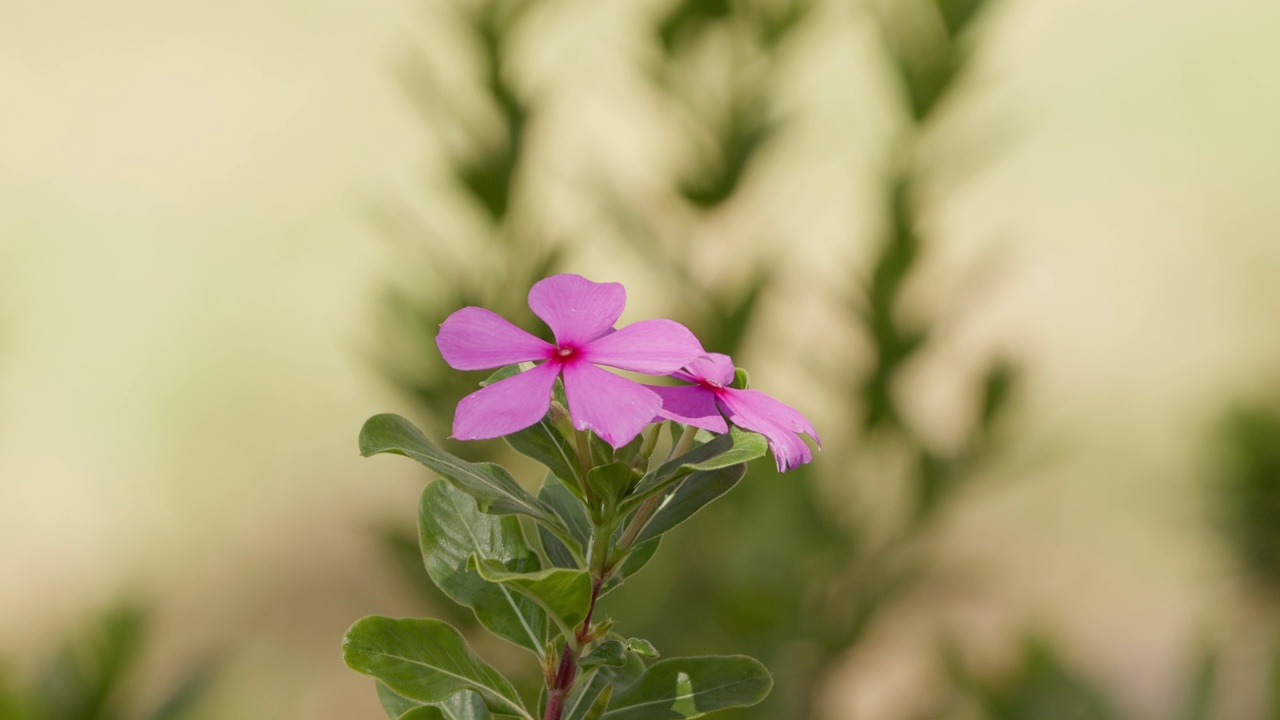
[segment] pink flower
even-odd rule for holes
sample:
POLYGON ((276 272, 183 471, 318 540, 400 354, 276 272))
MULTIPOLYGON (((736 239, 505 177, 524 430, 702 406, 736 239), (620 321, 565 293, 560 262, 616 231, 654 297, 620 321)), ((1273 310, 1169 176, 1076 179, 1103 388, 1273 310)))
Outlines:
POLYGON ((734 366, 729 356, 716 352, 694 360, 685 366, 685 372, 674 372, 672 376, 695 384, 675 387, 650 387, 662 396, 663 406, 657 416, 718 433, 728 432, 728 427, 721 412, 735 425, 764 435, 773 454, 779 471, 785 471, 812 461, 812 452, 799 434, 806 433, 820 444, 816 431, 809 421, 795 409, 757 390, 742 390, 728 387, 734 378, 734 366))
POLYGON ((461 370, 485 370, 528 361, 546 361, 530 370, 492 384, 462 399, 456 409, 452 437, 465 440, 493 438, 519 431, 541 420, 549 408, 553 382, 562 375, 574 428, 592 431, 615 448, 625 445, 651 422, 663 404, 660 396, 649 388, 596 367, 600 365, 656 375, 671 373, 706 352, 688 329, 672 320, 658 319, 642 321, 615 331, 613 327, 625 305, 625 289, 619 283, 595 283, 577 275, 563 274, 543 279, 532 286, 528 296, 529 308, 553 330, 554 346, 526 332, 490 311, 470 306, 451 314, 440 327, 436 343, 449 366, 461 370))

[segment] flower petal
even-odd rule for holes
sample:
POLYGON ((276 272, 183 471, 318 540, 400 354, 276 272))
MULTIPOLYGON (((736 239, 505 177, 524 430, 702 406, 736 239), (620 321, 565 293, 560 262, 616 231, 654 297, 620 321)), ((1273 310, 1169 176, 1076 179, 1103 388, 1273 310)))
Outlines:
POLYGON ((550 405, 552 386, 562 366, 555 362, 547 362, 519 374, 484 387, 462 399, 456 407, 452 438, 460 440, 474 440, 500 437, 528 427, 543 418, 550 405))
POLYGON ((596 283, 574 274, 560 274, 537 281, 529 291, 528 302, 533 312, 551 328, 559 345, 584 345, 612 329, 623 310, 626 300, 625 288, 619 283, 596 283))
POLYGON ((805 432, 818 439, 810 423, 795 409, 759 391, 726 389, 717 396, 732 423, 745 429, 760 433, 766 437, 780 473, 811 461, 813 452, 799 436, 799 432, 805 432))
POLYGON ((492 311, 477 307, 465 307, 451 314, 441 325, 436 341, 443 357, 450 366, 459 370, 479 370, 495 368, 526 361, 546 359, 556 351, 553 346, 519 328, 492 311))
POLYGON ((705 380, 726 387, 733 382, 735 375, 735 368, 731 358, 727 355, 720 353, 710 353, 704 356, 694 359, 685 366, 688 375, 698 380, 705 380))
POLYGON ((670 420, 705 429, 712 432, 723 433, 728 432, 728 426, 716 405, 714 392, 698 385, 676 386, 656 386, 644 385, 649 389, 658 394, 662 400, 662 406, 657 415, 659 419, 670 420))
POLYGON ((627 370, 652 374, 663 375, 677 370, 705 353, 699 342, 689 330, 679 323, 664 319, 653 319, 635 323, 595 340, 582 350, 582 356, 591 362, 627 370))
POLYGON ((636 437, 655 417, 662 406, 662 400, 655 392, 639 384, 596 367, 585 361, 580 360, 564 365, 564 383, 571 418, 576 429, 592 431, 615 448, 619 448, 636 437))

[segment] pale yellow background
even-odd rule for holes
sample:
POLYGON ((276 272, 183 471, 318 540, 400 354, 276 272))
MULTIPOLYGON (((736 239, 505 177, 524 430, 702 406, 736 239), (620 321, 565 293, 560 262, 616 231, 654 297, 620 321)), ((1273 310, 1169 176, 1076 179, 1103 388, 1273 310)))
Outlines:
MULTIPOLYGON (((160 612, 147 672, 162 686, 194 655, 231 646, 206 718, 381 718, 369 681, 341 665, 339 636, 361 614, 415 612, 368 535, 376 519, 410 513, 422 477, 408 463, 357 458, 354 435, 370 413, 411 410, 372 370, 376 293, 396 272, 393 248, 365 220, 379 198, 419 194, 439 152, 393 76, 414 47, 443 57, 455 38, 426 4, 345 0, 221 2, 0 0, 0 655, 24 672, 66 628, 125 593, 152 599, 160 612)), ((1205 430, 1224 403, 1280 384, 1280 3, 1269 0, 1008 0, 994 16, 971 89, 934 143, 996 154, 967 175, 963 153, 939 151, 941 201, 928 219, 939 246, 917 288, 920 307, 955 317, 938 367, 963 367, 998 346, 1024 361, 1029 372, 1020 420, 1024 449, 948 529, 947 556, 979 579, 947 612, 976 627, 1015 629, 1040 620, 1140 718, 1167 717, 1195 641, 1204 634, 1233 640, 1231 707, 1246 718, 1257 676, 1232 573, 1208 531, 1198 490, 1205 430), (935 293, 960 307, 931 305, 935 293)), ((833 1, 803 37, 784 104, 802 119, 772 157, 778 181, 758 187, 768 233, 745 210, 726 218, 722 234, 788 239, 782 273, 796 300, 772 311, 779 327, 810 316, 804 308, 867 262, 875 229, 873 188, 895 121, 864 10, 833 1)), ((552 91, 540 145, 543 213, 579 241, 580 271, 599 279, 633 280, 637 273, 592 234, 601 222, 574 202, 602 169, 643 187, 651 156, 678 162, 627 63, 646 51, 633 22, 656 4, 561 0, 539 15, 518 73, 527 87, 552 91)), ((881 632, 876 655, 850 659, 850 686, 831 691, 836 717, 898 718, 942 617, 930 611, 881 632)), ((792 377, 780 360, 812 353, 833 359, 858 342, 824 344, 821 326, 786 333, 788 348, 761 351, 760 386, 781 387, 820 420, 822 391, 792 377)), ((655 307, 635 285, 633 317, 655 307)), ((914 395, 927 408, 933 388, 924 380, 914 395)), ((466 243, 465 221, 450 227, 466 243)))

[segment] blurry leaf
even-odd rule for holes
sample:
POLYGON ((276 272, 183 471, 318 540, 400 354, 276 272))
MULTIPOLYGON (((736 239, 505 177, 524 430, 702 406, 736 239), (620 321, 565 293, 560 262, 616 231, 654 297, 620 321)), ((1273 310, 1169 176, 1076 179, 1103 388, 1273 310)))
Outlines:
POLYGON ((709 24, 727 18, 731 12, 730 0, 681 0, 662 21, 658 28, 658 35, 666 52, 671 55, 677 45, 687 43, 709 24))
POLYGON ((981 414, 981 427, 985 430, 989 430, 1003 411, 1014 388, 1016 380, 1016 371, 1012 365, 1002 362, 996 364, 988 370, 984 384, 984 390, 981 414))
POLYGON ((608 720, 648 720, 654 718, 695 718, 721 709, 754 705, 765 697, 772 686, 772 680, 767 670, 758 662, 745 656, 708 656, 710 657, 677 658, 658 662, 648 668, 640 678, 610 703, 610 709, 601 717, 608 720))
MULTIPOLYGON (((633 545, 629 553, 612 575, 601 588, 600 595, 602 597, 623 584, 625 580, 640 571, 653 558, 660 544, 661 537, 656 537, 645 542, 633 545)), ((622 532, 621 527, 614 538, 615 542, 622 532)))
POLYGON ((188 674, 181 684, 167 695, 155 712, 151 714, 149 720, 180 720, 193 714, 199 702, 206 694, 214 679, 217 667, 213 661, 206 661, 188 674))
POLYGON ((488 582, 467 565, 472 555, 493 561, 514 572, 526 572, 539 570, 539 560, 526 543, 517 520, 513 517, 488 515, 479 512, 473 499, 445 481, 434 481, 424 490, 419 507, 419 528, 421 549, 428 574, 444 593, 457 602, 472 608, 478 620, 493 633, 540 656, 545 638, 545 619, 540 606, 508 588, 488 582))
POLYGON ((935 0, 938 9, 947 27, 949 35, 954 38, 960 34, 985 6, 987 0, 935 0))
POLYGON ((764 118, 764 111, 760 108, 747 108, 731 113, 729 125, 720 134, 714 157, 708 160, 689 177, 682 181, 679 188, 685 198, 704 209, 714 208, 724 202, 736 191, 744 176, 748 165, 759 149, 772 133, 773 127, 764 118))
POLYGON ((1112 709, 1106 696, 1063 664, 1052 646, 1044 639, 1027 638, 1021 664, 995 679, 979 680, 964 666, 964 662, 953 649, 949 663, 958 688, 975 697, 992 720, 1117 720, 1120 716, 1112 709))
POLYGON ((1193 680, 1190 684, 1190 694, 1186 701, 1181 717, 1185 720, 1208 720, 1211 716, 1211 707, 1217 682, 1218 666, 1218 655, 1212 648, 1206 648, 1201 657, 1193 680))
POLYGON ((667 495, 658 511, 637 537, 638 544, 659 536, 688 519, 699 510, 734 487, 746 473, 745 463, 712 470, 696 472, 690 475, 667 495))
POLYGON ((110 612, 85 636, 68 640, 40 679, 38 690, 38 707, 42 708, 41 716, 50 720, 94 720, 115 714, 110 708, 110 703, 126 673, 135 662, 141 646, 144 614, 141 610, 131 607, 123 607, 110 612))
POLYGON ((572 635, 575 629, 585 618, 591 599, 592 586, 590 576, 586 571, 556 568, 524 573, 507 571, 502 563, 473 557, 471 562, 483 579, 512 588, 534 601, 547 612, 568 635, 572 635))
POLYGON ((770 5, 763 8, 761 27, 761 38, 764 45, 771 49, 779 45, 784 38, 810 13, 815 4, 814 0, 791 0, 775 10, 770 5))
POLYGON ((553 535, 543 527, 539 526, 539 536, 550 561, 558 567, 575 569, 581 566, 580 560, 585 554, 591 530, 582 502, 553 475, 547 475, 538 495, 539 499, 552 509, 561 518, 575 542, 576 546, 571 552, 562 541, 553 535))
POLYGON ((902 291, 909 274, 917 262, 919 242, 914 230, 910 206, 909 182, 903 179, 896 182, 890 198, 890 215, 892 224, 874 266, 868 296, 866 323, 872 336, 876 357, 875 368, 862 386, 863 401, 867 409, 864 427, 868 430, 897 423, 898 419, 892 392, 893 382, 901 368, 922 344, 925 336, 921 331, 902 327, 897 317, 902 291))
POLYGON ((425 438, 420 431, 404 418, 393 414, 379 414, 368 419, 360 432, 360 453, 366 457, 381 453, 394 453, 409 457, 432 469, 458 488, 474 497, 480 510, 492 514, 524 514, 550 526, 560 526, 559 520, 539 501, 519 486, 505 469, 492 463, 469 463, 442 450, 425 438))
POLYGON ((396 619, 378 616, 370 616, 357 621, 346 634, 343 643, 343 659, 352 669, 379 679, 396 693, 410 699, 428 703, 440 702, 463 690, 470 690, 480 695, 490 710, 496 713, 514 715, 532 720, 509 681, 473 653, 459 633, 446 623, 427 619, 396 619))
POLYGON ((1223 515, 1222 530, 1231 541, 1241 563, 1257 583, 1266 588, 1280 589, 1280 412, 1263 406, 1237 408, 1225 419, 1219 432, 1222 461, 1218 488, 1223 515))

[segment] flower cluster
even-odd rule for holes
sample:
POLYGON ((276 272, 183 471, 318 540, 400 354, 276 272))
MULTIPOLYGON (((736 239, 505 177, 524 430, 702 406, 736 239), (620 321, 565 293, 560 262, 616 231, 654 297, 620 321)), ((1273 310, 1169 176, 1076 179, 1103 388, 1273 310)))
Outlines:
POLYGON ((543 279, 532 286, 527 299, 531 310, 552 330, 554 345, 531 335, 491 311, 469 306, 450 315, 441 326, 436 341, 446 363, 458 370, 487 370, 524 362, 540 363, 530 369, 482 388, 461 400, 454 415, 453 438, 466 440, 496 438, 527 428, 542 419, 550 408, 554 380, 562 379, 570 417, 576 430, 589 430, 617 449, 631 441, 654 421, 671 420, 718 433, 728 432, 728 422, 766 437, 780 472, 811 461, 813 453, 799 435, 804 432, 818 442, 816 430, 799 411, 759 391, 731 388, 735 370, 729 356, 707 352, 689 329, 671 320, 653 319, 614 329, 626 303, 625 289, 619 283, 596 283, 577 275, 563 274, 543 279), (671 377, 689 384, 678 386, 646 386, 601 369, 599 365, 646 374, 671 377))

